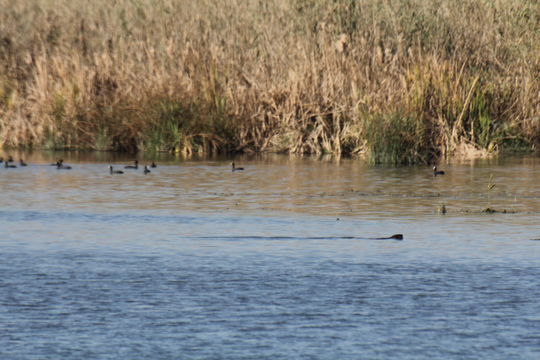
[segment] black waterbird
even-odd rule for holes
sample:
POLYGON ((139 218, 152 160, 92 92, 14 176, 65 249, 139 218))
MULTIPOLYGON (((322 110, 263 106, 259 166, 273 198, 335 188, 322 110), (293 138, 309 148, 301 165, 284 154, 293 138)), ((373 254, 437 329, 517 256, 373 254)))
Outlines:
POLYGON ((437 170, 437 168, 435 165, 433 168, 433 175, 435 176, 440 175, 444 175, 445 173, 445 172, 441 170, 437 170))
POLYGON ((242 167, 236 167, 234 162, 231 163, 232 168, 232 172, 237 171, 242 171, 245 169, 242 167))
POLYGON ((63 162, 64 161, 60 159, 56 164, 58 170, 68 170, 72 169, 72 167, 68 165, 64 165, 63 162))
POLYGON ((111 166, 109 166, 110 174, 123 174, 124 172, 120 170, 113 170, 113 166, 109 165, 111 166))

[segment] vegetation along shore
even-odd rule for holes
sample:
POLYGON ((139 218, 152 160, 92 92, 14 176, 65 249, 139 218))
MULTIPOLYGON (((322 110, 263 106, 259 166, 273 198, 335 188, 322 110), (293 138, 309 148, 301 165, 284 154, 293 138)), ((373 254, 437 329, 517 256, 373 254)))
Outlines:
POLYGON ((506 149, 536 150, 540 142, 540 2, 529 0, 428 0, 226 0, 112 0, 45 0, 23 1, 0 0, 0 145, 9 148, 84 149, 123 151, 173 151, 186 153, 245 152, 333 153, 366 156, 373 162, 408 163, 429 163, 449 156, 487 156, 506 149))

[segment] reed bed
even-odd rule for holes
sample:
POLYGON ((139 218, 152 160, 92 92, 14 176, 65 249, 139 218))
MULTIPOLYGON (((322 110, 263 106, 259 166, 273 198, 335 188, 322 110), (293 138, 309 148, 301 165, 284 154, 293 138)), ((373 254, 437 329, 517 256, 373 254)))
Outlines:
POLYGON ((166 151, 188 153, 239 152, 265 152, 354 154, 368 157, 372 162, 427 163, 451 156, 488 156, 506 148, 535 150, 540 143, 540 3, 530 0, 474 0, 464 3, 458 0, 265 0, 181 0, 44 0, 22 1, 0 0, 0 145, 7 147, 133 151, 166 151))

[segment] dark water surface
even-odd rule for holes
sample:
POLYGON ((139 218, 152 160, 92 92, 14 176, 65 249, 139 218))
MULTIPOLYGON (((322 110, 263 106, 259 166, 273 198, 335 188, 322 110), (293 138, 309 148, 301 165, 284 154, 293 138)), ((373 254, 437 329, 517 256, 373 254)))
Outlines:
POLYGON ((109 162, 121 169, 130 159, 98 155, 63 155, 74 170, 60 171, 48 165, 58 154, 27 154, 29 167, 0 170, 0 359, 487 359, 540 359, 540 241, 531 240, 540 238, 540 161, 536 158, 505 159, 440 165, 448 173, 434 179, 428 167, 371 167, 357 160, 274 157, 236 159, 245 172, 231 172, 229 159, 186 161, 163 157, 146 177, 141 169, 114 176, 107 174, 109 162), (403 232, 404 241, 356 239, 388 236, 403 232), (437 213, 442 203, 447 207, 447 215, 437 213), (500 212, 492 214, 481 213, 486 207, 500 212))

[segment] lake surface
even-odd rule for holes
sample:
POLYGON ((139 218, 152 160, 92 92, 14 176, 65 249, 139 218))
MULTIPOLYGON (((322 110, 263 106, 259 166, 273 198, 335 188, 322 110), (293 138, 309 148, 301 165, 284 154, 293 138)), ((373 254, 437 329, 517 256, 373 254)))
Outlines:
POLYGON ((139 170, 127 170, 121 175, 109 175, 108 164, 120 169, 133 159, 105 154, 63 154, 37 153, 23 155, 30 166, 0 170, 0 359, 474 359, 539 359, 540 355, 540 243, 540 236, 540 159, 532 157, 510 158, 438 165, 447 174, 434 178, 429 167, 373 167, 358 160, 277 156, 235 158, 245 171, 232 173, 229 159, 184 160, 165 156, 157 159, 158 167, 146 176, 139 170), (48 165, 61 155, 73 170, 60 170, 48 165), (404 241, 367 239, 387 236, 402 232, 404 241), (499 211, 490 215, 481 211, 487 208, 499 211), (448 213, 438 212, 443 203, 448 213))

